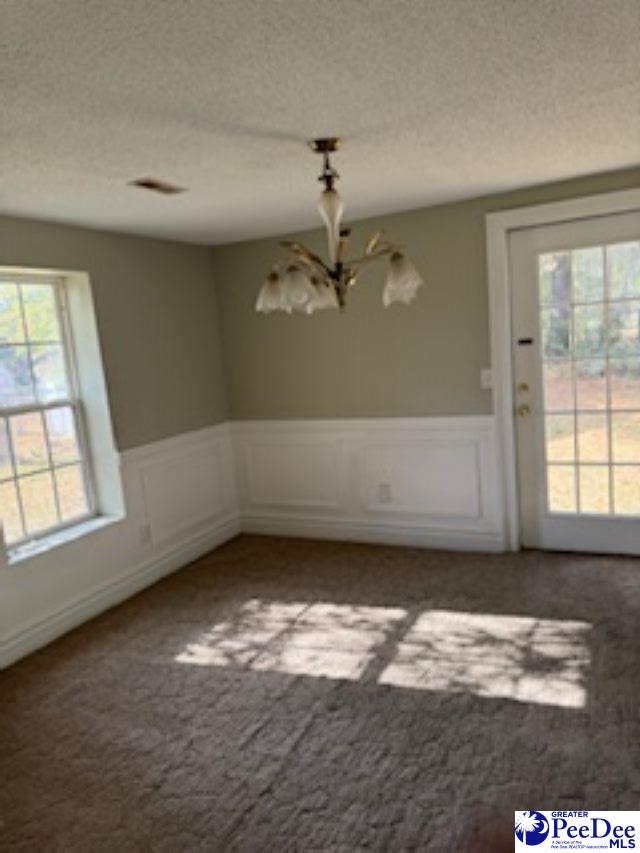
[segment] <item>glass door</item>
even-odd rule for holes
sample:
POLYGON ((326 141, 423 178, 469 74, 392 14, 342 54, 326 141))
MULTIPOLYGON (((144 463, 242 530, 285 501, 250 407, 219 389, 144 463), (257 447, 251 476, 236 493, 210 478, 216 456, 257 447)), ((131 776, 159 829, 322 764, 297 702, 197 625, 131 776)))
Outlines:
POLYGON ((640 214, 635 213, 524 230, 511 235, 512 279, 514 283, 514 362, 521 510, 525 546, 610 552, 640 553, 640 214))

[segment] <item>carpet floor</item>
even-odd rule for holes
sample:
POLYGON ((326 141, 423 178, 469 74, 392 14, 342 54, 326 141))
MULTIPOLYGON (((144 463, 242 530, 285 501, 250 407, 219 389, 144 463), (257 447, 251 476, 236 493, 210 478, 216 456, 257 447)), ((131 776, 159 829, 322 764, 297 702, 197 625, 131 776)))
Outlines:
POLYGON ((222 851, 253 853, 388 851, 512 851, 514 809, 636 809, 640 800, 640 560, 556 554, 479 555, 250 536, 240 537, 0 674, 0 850, 37 852, 222 851))

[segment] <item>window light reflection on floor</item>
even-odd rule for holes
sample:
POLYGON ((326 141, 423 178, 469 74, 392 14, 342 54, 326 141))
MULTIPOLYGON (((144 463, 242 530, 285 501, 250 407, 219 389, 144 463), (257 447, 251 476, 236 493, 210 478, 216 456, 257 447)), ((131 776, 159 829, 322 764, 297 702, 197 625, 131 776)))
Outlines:
POLYGON ((414 613, 398 607, 364 606, 317 602, 266 602, 253 598, 226 620, 219 623, 184 649, 175 659, 182 663, 216 666, 237 666, 259 671, 358 681, 374 678, 381 684, 420 690, 460 693, 572 708, 584 707, 586 700, 585 681, 589 658, 586 639, 591 626, 586 622, 441 610, 424 610, 414 613))
POLYGON ((239 664, 255 670, 272 670, 291 674, 354 680, 358 680, 375 655, 375 651, 388 640, 388 635, 407 615, 405 609, 320 603, 294 603, 264 602, 254 599, 245 604, 234 617, 216 625, 212 630, 187 647, 176 659, 181 662, 205 665, 239 664))
POLYGON ((589 656, 586 640, 590 625, 583 622, 437 610, 432 610, 421 614, 399 643, 393 659, 380 676, 379 683, 412 688, 465 693, 497 698, 506 698, 523 702, 579 708, 586 704, 585 679, 589 656))

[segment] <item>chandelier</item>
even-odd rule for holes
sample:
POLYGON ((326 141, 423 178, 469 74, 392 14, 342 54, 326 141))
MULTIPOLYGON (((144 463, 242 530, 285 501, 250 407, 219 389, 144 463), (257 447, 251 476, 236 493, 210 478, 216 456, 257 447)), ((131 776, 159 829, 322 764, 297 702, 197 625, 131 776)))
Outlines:
POLYGON ((318 208, 327 230, 329 264, 300 243, 287 241, 279 243, 284 251, 274 264, 259 293, 256 304, 256 311, 266 314, 278 311, 289 313, 296 311, 311 314, 318 310, 337 308, 344 309, 349 291, 368 264, 385 258, 389 264, 382 298, 385 307, 395 303, 408 304, 413 300, 422 281, 420 274, 398 245, 389 242, 381 231, 372 235, 367 242, 362 256, 351 260, 346 259, 351 229, 342 227, 343 202, 334 185, 340 176, 330 162, 330 155, 340 147, 340 139, 336 138, 314 139, 310 144, 311 148, 323 157, 323 168, 318 180, 324 184, 318 208))

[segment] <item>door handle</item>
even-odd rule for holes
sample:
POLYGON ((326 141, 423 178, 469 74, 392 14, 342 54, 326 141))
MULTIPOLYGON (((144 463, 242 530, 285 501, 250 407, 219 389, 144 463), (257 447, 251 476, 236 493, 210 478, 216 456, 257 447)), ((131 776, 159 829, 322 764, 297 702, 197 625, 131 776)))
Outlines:
POLYGON ((529 416, 531 412, 529 404, 524 403, 519 405, 516 409, 516 413, 519 417, 523 418, 529 416))

